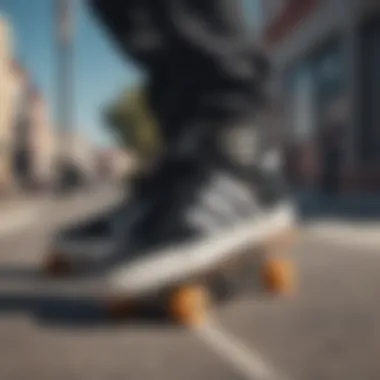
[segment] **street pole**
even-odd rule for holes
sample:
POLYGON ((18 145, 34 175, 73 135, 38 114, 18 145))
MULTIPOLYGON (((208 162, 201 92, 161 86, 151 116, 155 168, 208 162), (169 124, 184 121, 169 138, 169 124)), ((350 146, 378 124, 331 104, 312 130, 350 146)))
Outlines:
POLYGON ((73 70, 74 46, 74 5, 73 0, 55 0, 56 36, 57 56, 56 54, 57 62, 57 104, 56 106, 57 110, 58 132, 60 137, 58 157, 59 161, 58 176, 60 182, 63 174, 62 169, 64 168, 65 158, 69 147, 66 142, 69 140, 69 133, 74 130, 74 74, 73 70))

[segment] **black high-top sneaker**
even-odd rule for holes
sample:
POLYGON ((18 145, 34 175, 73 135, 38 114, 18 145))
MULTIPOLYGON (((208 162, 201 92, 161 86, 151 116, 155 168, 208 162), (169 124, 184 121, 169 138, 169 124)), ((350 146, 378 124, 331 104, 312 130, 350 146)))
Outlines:
POLYGON ((115 251, 119 245, 132 235, 132 229, 145 215, 151 206, 154 198, 160 191, 157 174, 153 169, 140 174, 131 180, 123 198, 115 205, 94 216, 88 217, 61 230, 53 237, 48 254, 43 263, 43 269, 46 274, 52 275, 83 274, 87 271, 91 272, 93 266, 101 265, 109 256, 113 257, 115 251))
POLYGON ((205 282, 223 285, 232 268, 240 268, 235 277, 243 276, 252 261, 258 266, 254 252, 278 240, 295 228, 296 216, 291 200, 281 177, 280 160, 277 154, 259 143, 252 127, 235 127, 227 132, 212 132, 220 137, 208 137, 196 142, 190 138, 181 146, 181 142, 158 172, 155 189, 151 195, 149 209, 138 222, 137 215, 130 215, 133 228, 126 224, 127 231, 132 233, 127 235, 107 265, 103 262, 102 269, 107 268, 111 290, 126 297, 143 297, 191 282, 205 282), (255 149, 256 144, 261 149, 255 149))

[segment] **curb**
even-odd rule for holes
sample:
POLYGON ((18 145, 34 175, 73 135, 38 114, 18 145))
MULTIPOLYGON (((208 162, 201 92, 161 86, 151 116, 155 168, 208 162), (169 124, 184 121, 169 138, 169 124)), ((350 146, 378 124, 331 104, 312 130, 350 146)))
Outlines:
POLYGON ((349 248, 379 248, 380 251, 380 223, 350 223, 340 222, 323 221, 319 222, 316 222, 306 227, 306 236, 341 246, 345 246, 349 248))

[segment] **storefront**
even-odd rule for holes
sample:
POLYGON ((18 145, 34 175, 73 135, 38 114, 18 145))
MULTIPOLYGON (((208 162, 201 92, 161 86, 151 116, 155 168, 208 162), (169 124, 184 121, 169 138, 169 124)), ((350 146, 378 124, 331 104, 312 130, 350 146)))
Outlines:
POLYGON ((341 2, 329 1, 291 2, 293 6, 300 8, 300 4, 311 4, 308 10, 298 15, 297 20, 291 18, 297 14, 294 9, 291 13, 287 8, 265 27, 265 40, 269 48, 276 70, 276 80, 284 85, 284 102, 289 113, 287 133, 292 159, 292 167, 301 166, 295 176, 299 182, 314 187, 323 167, 331 166, 328 160, 322 163, 322 158, 326 158, 325 144, 318 141, 323 131, 331 124, 340 124, 341 134, 333 139, 342 145, 340 151, 330 155, 334 167, 336 158, 340 162, 334 170, 339 173, 340 179, 339 190, 343 192, 358 191, 378 191, 380 187, 380 108, 377 103, 380 98, 380 3, 376 1, 366 1, 354 0, 347 2, 343 8, 341 2))
POLYGON ((380 32, 380 18, 365 24, 361 29, 360 34, 360 45, 361 49, 360 60, 360 85, 359 90, 360 108, 360 119, 361 127, 357 133, 360 162, 364 165, 369 165, 380 164, 380 109, 379 105, 380 93, 380 32))
POLYGON ((344 54, 342 42, 338 39, 330 42, 325 45, 312 56, 311 61, 315 94, 316 114, 318 129, 322 128, 329 111, 334 103, 345 94, 344 82, 346 82, 345 77, 345 71, 346 73, 344 54))
MULTIPOLYGON (((326 161, 327 154, 324 150, 325 146, 321 143, 321 138, 326 128, 335 122, 332 118, 332 109, 345 97, 344 78, 345 73, 343 48, 340 39, 330 41, 308 55, 302 60, 297 61, 296 65, 289 70, 285 82, 288 106, 290 110, 291 130, 291 138, 293 142, 293 150, 296 146, 298 159, 298 176, 305 185, 316 187, 320 179, 327 167, 335 167, 339 172, 339 163, 326 161)), ((340 160, 339 155, 335 155, 335 159, 340 160)))

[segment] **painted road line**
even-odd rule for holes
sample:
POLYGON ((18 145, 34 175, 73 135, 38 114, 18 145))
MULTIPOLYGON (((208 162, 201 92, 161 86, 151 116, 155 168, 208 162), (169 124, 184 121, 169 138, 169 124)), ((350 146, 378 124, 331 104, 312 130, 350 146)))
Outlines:
POLYGON ((260 353, 253 349, 247 347, 231 334, 224 329, 218 324, 212 320, 201 326, 195 327, 192 330, 198 338, 239 372, 245 379, 254 380, 284 380, 283 376, 279 376, 271 365, 263 359, 260 353))

